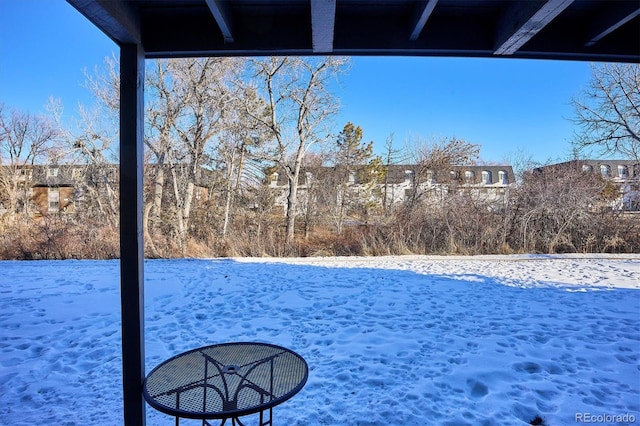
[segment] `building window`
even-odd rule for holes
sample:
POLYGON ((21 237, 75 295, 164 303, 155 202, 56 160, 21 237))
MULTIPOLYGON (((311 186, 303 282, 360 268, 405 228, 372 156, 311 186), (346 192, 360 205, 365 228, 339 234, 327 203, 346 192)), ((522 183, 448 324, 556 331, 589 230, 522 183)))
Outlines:
POLYGON ((618 165, 618 175, 619 177, 624 179, 628 178, 628 169, 626 165, 618 165))
POLYGON ((453 181, 457 180, 457 175, 456 171, 453 170, 449 172, 450 177, 451 181, 453 181))
POLYGON ((492 183, 492 173, 489 171, 485 171, 482 171, 482 179, 484 184, 487 185, 491 185, 492 183))
POLYGON ((465 171, 465 181, 469 182, 473 182, 475 179, 475 173, 472 171, 469 170, 465 171))
POLYGON ((270 186, 274 187, 277 186, 278 182, 278 173, 273 173, 271 176, 270 186))
POLYGON ((611 175, 611 170, 610 166, 606 165, 600 165, 600 167, 601 175, 606 178, 610 177, 611 175))
POLYGON ((48 189, 48 211, 51 213, 59 212, 60 208, 60 193, 59 188, 55 187, 56 188, 52 187, 48 189))
POLYGON ((20 169, 20 178, 18 178, 22 181, 29 180, 31 180, 32 176, 32 170, 30 169, 29 169, 24 168, 20 169))
POLYGON ((411 170, 405 170, 405 173, 404 182, 409 184, 413 184, 414 172, 411 170))
POLYGON ((51 167, 47 169, 47 177, 57 177, 59 173, 59 168, 57 167, 51 167))
POLYGON ((503 185, 507 185, 508 183, 508 176, 506 171, 502 170, 500 171, 499 172, 499 179, 501 184, 503 185))
POLYGON ((591 165, 585 164, 583 165, 582 166, 582 171, 586 173, 590 173, 593 172, 593 167, 591 165))
POLYGON ((355 179, 356 177, 354 172, 349 172, 348 179, 348 183, 350 184, 354 184, 356 179, 355 179))

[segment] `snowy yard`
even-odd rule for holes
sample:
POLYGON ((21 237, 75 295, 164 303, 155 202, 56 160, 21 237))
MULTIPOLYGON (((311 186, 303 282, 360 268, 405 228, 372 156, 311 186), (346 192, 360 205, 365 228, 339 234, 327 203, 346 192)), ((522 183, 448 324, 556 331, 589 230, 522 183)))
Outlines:
MULTIPOLYGON (((274 425, 525 425, 538 414, 550 425, 576 424, 576 416, 626 416, 640 425, 640 256, 593 256, 516 256, 440 257, 410 256, 367 258, 154 260, 146 261, 145 282, 147 371, 177 353, 208 344, 231 341, 261 341, 285 346, 301 354, 310 366, 309 382, 299 394, 274 409, 274 425)), ((122 425, 119 284, 118 261, 1 261, 0 274, 0 424, 122 425)), ((173 425, 173 419, 147 407, 147 425, 173 425)))

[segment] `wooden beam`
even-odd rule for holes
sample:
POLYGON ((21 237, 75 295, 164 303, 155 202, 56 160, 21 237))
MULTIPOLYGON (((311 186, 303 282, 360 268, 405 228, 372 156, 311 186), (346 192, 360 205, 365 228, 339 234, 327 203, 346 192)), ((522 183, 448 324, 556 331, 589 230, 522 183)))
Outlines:
MULTIPOLYGON (((587 47, 593 46, 602 39, 622 26, 631 20, 640 15, 640 8, 638 8, 627 12, 623 17, 619 18, 614 18, 606 17, 602 18, 603 23, 604 21, 604 26, 597 30, 596 32, 585 45, 587 47)), ((635 3, 636 7, 639 3, 635 3)), ((640 34, 637 35, 640 37, 640 34)))
POLYGON ((128 426, 145 426, 145 407, 142 391, 142 386, 145 376, 144 329, 144 246, 142 226, 143 210, 143 157, 145 53, 140 44, 122 44, 120 55, 120 252, 122 343, 124 422, 128 426))
POLYGON ((222 33, 225 43, 233 43, 234 39, 231 26, 231 22, 227 14, 221 5, 219 0, 206 0, 207 5, 215 19, 222 33))
POLYGON ((333 51, 336 5, 336 0, 311 0, 312 40, 313 53, 329 53, 333 51))
POLYGON ((503 22, 499 26, 500 30, 496 37, 497 41, 497 47, 494 52, 495 55, 511 55, 517 51, 573 2, 575 0, 549 0, 543 3, 539 1, 535 1, 513 2, 511 8, 503 17, 503 22))
POLYGON ((141 41, 141 36, 139 22, 139 17, 136 10, 132 7, 130 2, 119 0, 66 0, 70 4, 109 37, 118 44, 128 43, 129 44, 139 44, 141 41))
POLYGON ((418 39, 436 5, 439 0, 428 0, 426 3, 422 1, 417 3, 421 7, 417 14, 417 19, 412 32, 410 36, 410 40, 414 41, 418 39))

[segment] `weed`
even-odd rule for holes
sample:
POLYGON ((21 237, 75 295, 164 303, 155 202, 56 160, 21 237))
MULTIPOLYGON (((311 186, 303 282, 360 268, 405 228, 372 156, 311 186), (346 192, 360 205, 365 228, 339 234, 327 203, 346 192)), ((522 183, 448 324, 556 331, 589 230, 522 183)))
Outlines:
POLYGON ((543 419, 538 415, 537 415, 530 421, 530 425, 541 426, 546 426, 544 419, 543 419))

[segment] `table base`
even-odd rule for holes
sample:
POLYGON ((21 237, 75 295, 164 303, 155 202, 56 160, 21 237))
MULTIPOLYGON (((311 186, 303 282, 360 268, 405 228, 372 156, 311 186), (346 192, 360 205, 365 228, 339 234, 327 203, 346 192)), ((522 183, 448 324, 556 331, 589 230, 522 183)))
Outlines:
MULTIPOLYGON (((259 412, 259 421, 258 426, 272 426, 272 408, 268 410, 268 417, 267 419, 263 411, 259 412)), ((231 426, 246 426, 240 419, 239 417, 234 417, 230 418, 225 418, 220 420, 219 426, 223 426, 226 425, 228 420, 232 421, 231 422, 231 426)), ((202 422, 202 426, 214 426, 209 420, 203 419, 202 422)), ((180 417, 176 417, 176 426, 179 426, 180 417)))

